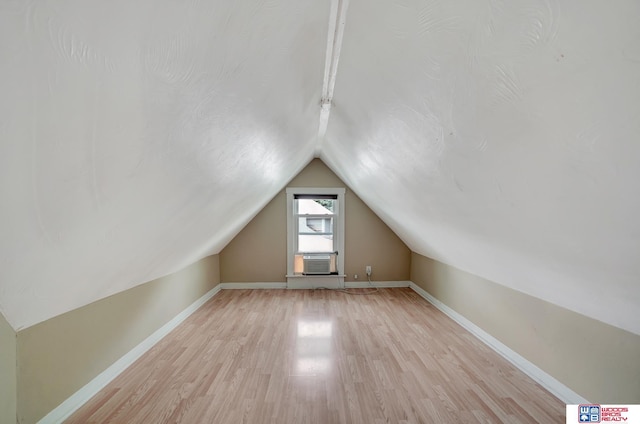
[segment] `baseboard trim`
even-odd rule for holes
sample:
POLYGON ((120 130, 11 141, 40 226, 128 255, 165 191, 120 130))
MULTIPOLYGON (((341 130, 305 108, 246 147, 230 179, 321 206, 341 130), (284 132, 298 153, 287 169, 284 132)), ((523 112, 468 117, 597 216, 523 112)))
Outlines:
POLYGON ((348 281, 344 283, 346 288, 367 288, 372 286, 380 288, 399 288, 410 287, 410 281, 372 281, 371 284, 367 281, 348 281))
MULTIPOLYGON (((260 282, 250 283, 247 282, 243 283, 221 283, 220 286, 222 290, 237 289, 283 289, 292 288, 285 282, 260 282)), ((387 288, 410 287, 411 281, 372 281, 373 286, 380 288, 387 288)), ((348 281, 344 283, 344 288, 366 288, 372 286, 366 281, 348 281)), ((297 288, 311 289, 316 288, 319 284, 315 284, 297 288)), ((342 288, 337 286, 329 288, 342 288)), ((320 282, 325 282, 327 281, 321 280, 320 282)))
POLYGON ((219 284, 205 294, 144 340, 71 396, 41 419, 38 424, 50 424, 60 423, 66 419, 139 358, 205 303, 214 296, 222 289, 221 284, 219 284))
POLYGON ((590 402, 523 357, 505 345, 469 320, 434 297, 423 289, 411 281, 409 287, 434 306, 452 319, 511 363, 566 404, 588 404, 590 402))
POLYGON ((244 282, 246 283, 220 283, 221 288, 225 290, 232 289, 287 289, 287 282, 258 282, 250 283, 244 282))

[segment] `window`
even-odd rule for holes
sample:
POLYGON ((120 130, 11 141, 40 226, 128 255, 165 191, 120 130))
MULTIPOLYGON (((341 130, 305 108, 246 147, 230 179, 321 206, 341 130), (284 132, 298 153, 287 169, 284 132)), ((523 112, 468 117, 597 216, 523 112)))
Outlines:
POLYGON ((344 274, 344 188, 287 188, 288 258, 287 277, 331 275, 335 276, 344 274))
POLYGON ((337 201, 337 195, 301 195, 294 194, 293 200, 294 204, 294 215, 297 226, 296 231, 297 240, 295 251, 297 253, 332 253, 336 251, 334 244, 334 225, 335 227, 334 211, 337 201))

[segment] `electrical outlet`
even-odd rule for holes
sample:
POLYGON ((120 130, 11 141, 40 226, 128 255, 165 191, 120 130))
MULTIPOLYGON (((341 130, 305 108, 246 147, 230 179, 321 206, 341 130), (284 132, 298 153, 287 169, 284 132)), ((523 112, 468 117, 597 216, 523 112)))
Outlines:
POLYGON ((366 268, 366 273, 369 277, 371 275, 372 271, 372 267, 369 265, 367 265, 366 268))
POLYGON ((355 281, 356 280, 358 279, 358 275, 356 273, 354 276, 355 281))

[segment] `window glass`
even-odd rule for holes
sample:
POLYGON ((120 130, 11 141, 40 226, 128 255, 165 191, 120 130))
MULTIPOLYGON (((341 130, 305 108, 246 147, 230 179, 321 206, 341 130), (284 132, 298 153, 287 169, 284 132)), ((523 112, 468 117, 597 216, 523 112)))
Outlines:
POLYGON ((310 253, 327 252, 332 252, 336 250, 334 243, 334 216, 333 211, 336 203, 336 199, 312 199, 304 198, 295 200, 297 207, 297 245, 296 252, 310 253))
POLYGON ((333 234, 333 217, 329 218, 317 217, 298 217, 298 234, 333 234))
POLYGON ((335 199, 318 199, 300 198, 296 200, 296 208, 297 214, 304 215, 327 215, 334 214, 335 209, 336 201, 335 199))
POLYGON ((318 235, 298 234, 298 251, 306 253, 331 252, 335 251, 333 241, 333 235, 318 235))

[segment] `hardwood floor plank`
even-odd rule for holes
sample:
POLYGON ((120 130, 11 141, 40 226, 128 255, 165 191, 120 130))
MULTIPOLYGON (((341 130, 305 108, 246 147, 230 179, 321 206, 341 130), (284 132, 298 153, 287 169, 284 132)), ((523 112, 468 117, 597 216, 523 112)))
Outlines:
POLYGON ((373 295, 355 296, 329 290, 224 290, 209 301, 69 418, 68 423, 359 423, 547 423, 564 421, 564 404, 408 288, 382 289, 373 295))

